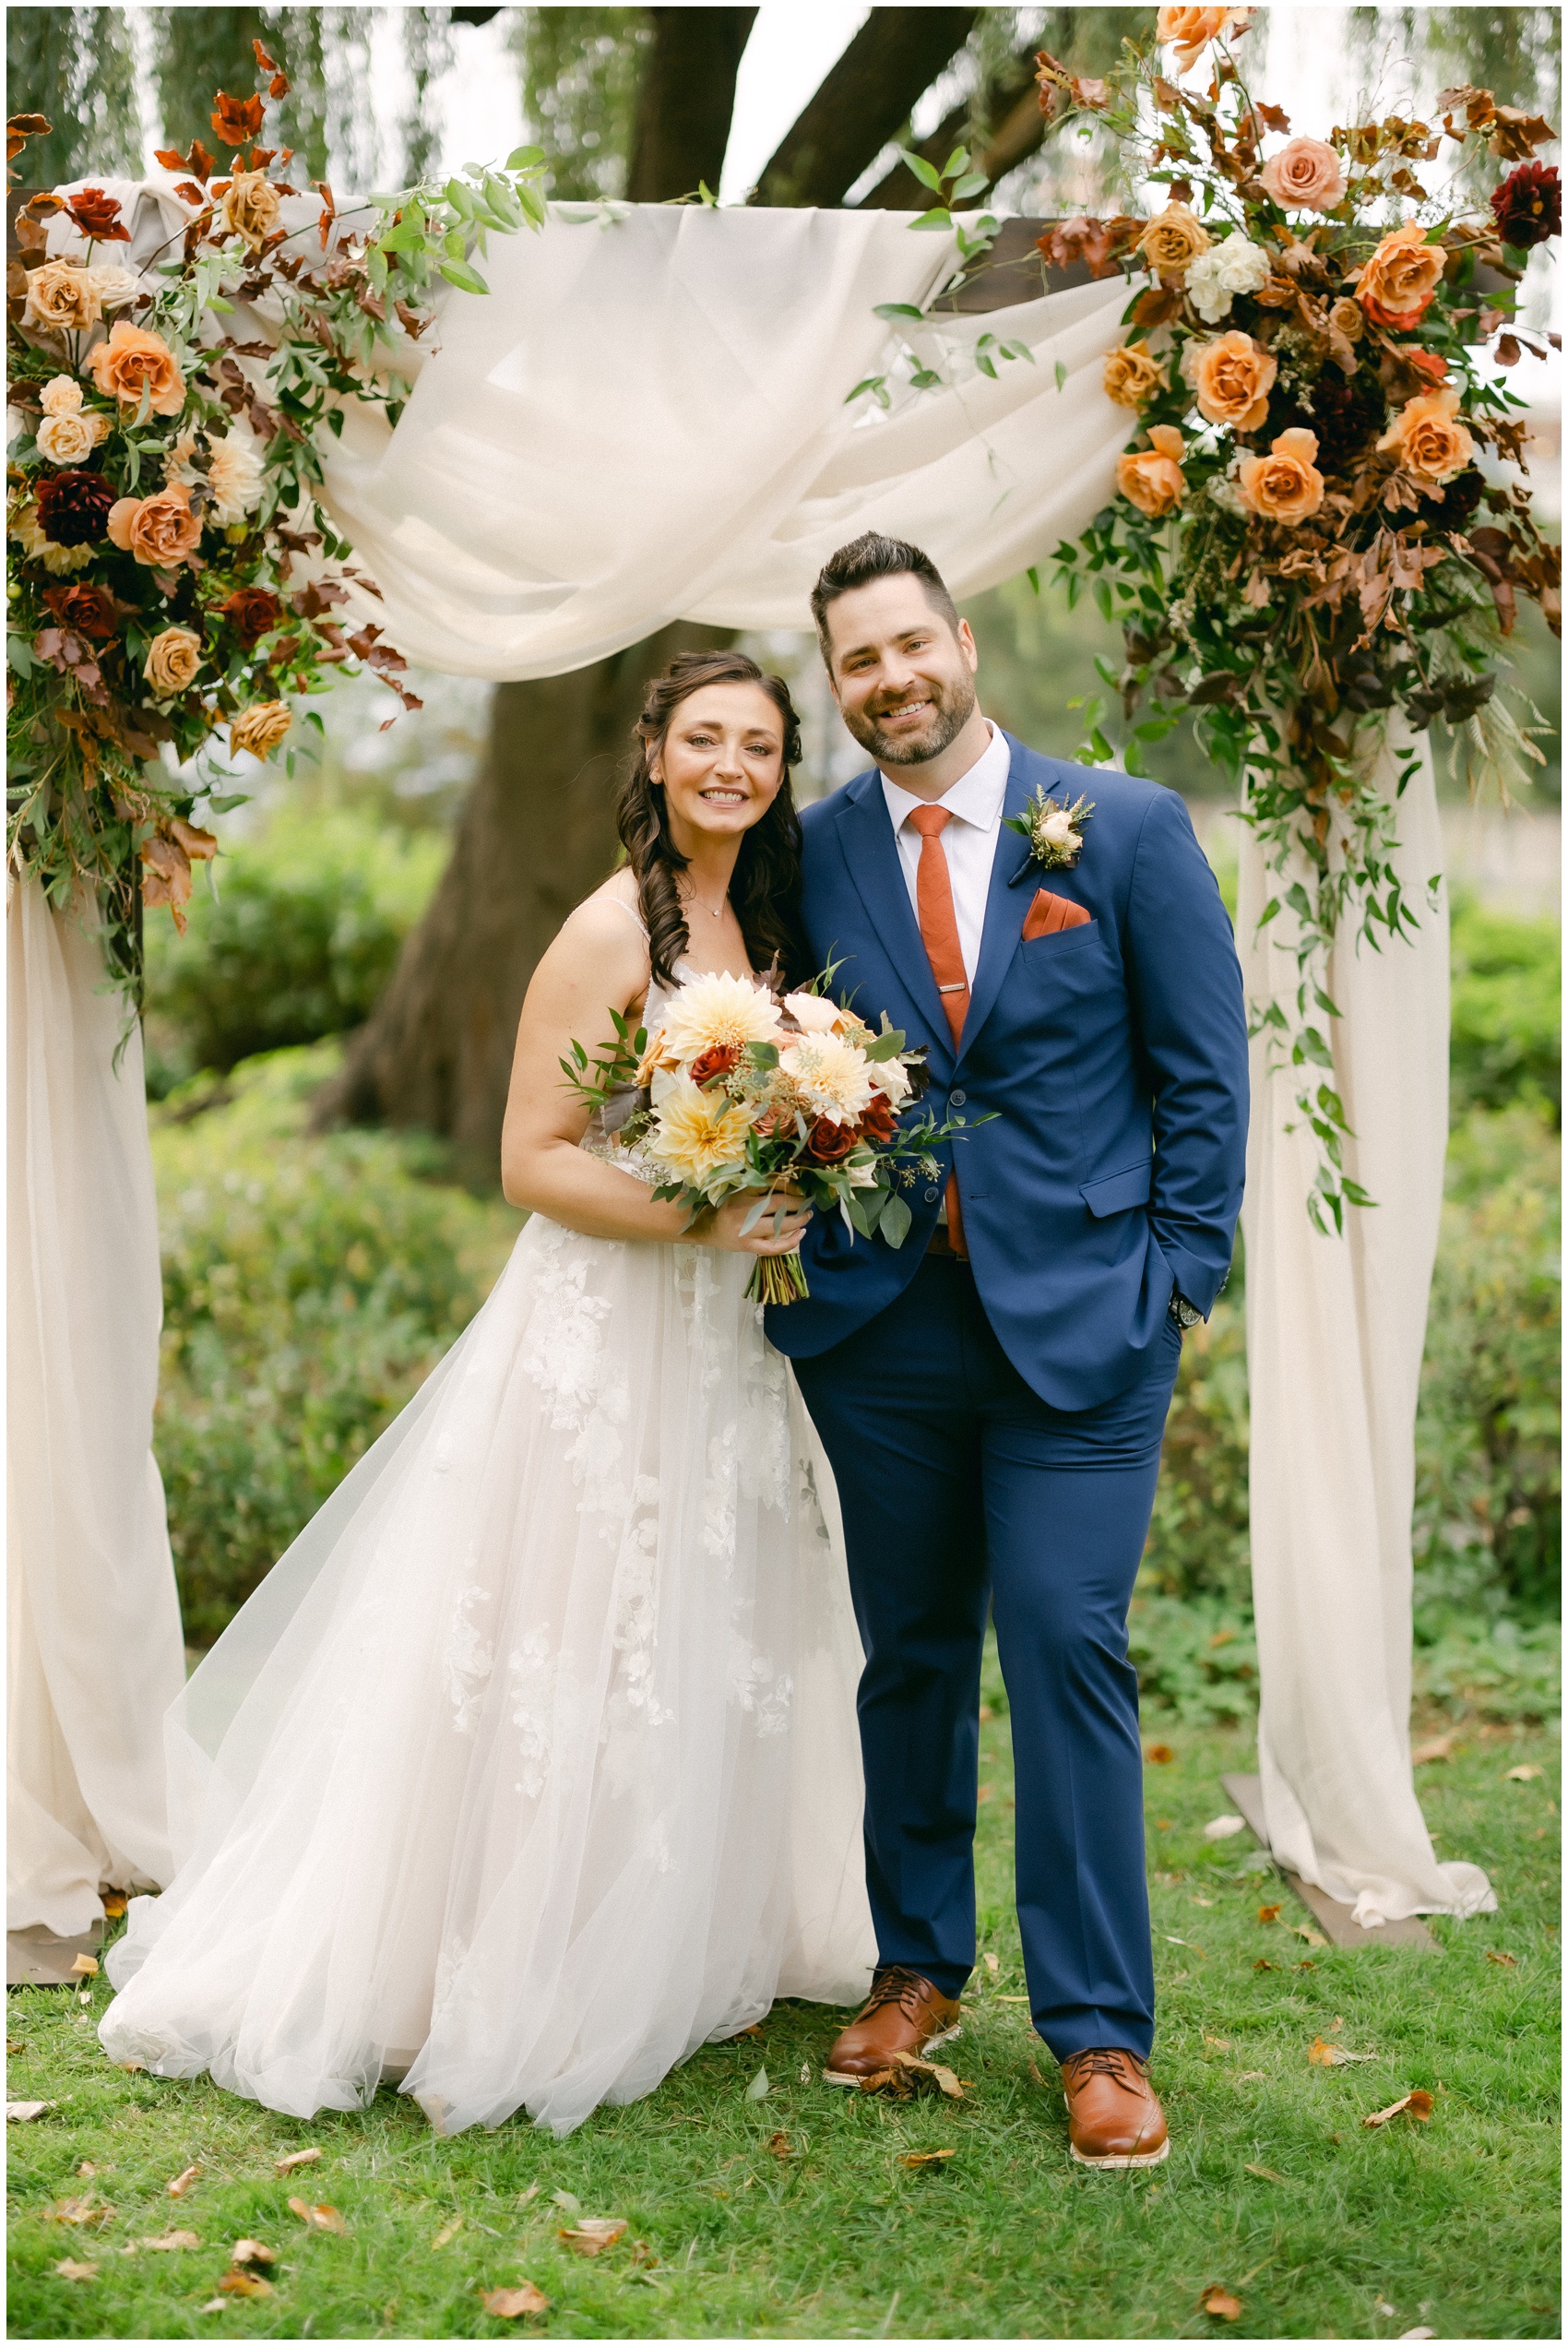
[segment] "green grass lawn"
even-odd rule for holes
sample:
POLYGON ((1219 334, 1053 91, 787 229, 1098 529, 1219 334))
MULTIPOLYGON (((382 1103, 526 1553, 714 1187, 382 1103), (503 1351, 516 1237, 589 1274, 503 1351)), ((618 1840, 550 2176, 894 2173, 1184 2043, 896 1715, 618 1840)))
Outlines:
POLYGON ((408 2102, 385 2090, 369 2113, 294 2123, 211 2089, 111 2069, 92 2034, 108 1990, 12 1994, 10 2094, 56 2102, 42 2120, 12 2127, 10 2334, 31 2337, 483 2337, 520 2330, 571 2337, 1179 2337, 1220 2330, 1197 2302, 1217 2282, 1242 2301, 1233 2336, 1557 2337, 1557 1741, 1540 1729, 1463 1726, 1451 1759, 1420 1770, 1420 1791, 1442 1852, 1488 1866, 1502 1911, 1467 1924, 1434 1923, 1442 1953, 1338 1953, 1291 1930, 1310 1924, 1242 1835, 1210 1846, 1200 1828, 1225 1807, 1219 1772, 1252 1764, 1244 1733, 1158 1726, 1173 1756, 1146 1769, 1160 2028, 1154 2071, 1171 2120, 1172 2156, 1146 2175, 1094 2175, 1070 2166, 1056 2066, 1029 2030, 1011 1896, 1008 1723, 999 1715, 984 1728, 981 1947, 956 2060, 967 2100, 894 2104, 825 2087, 817 2077, 835 2017, 810 2005, 779 2006, 756 2037, 706 2049, 644 2102, 600 2113, 564 2144, 521 2122, 442 2142, 408 2102), (276 2249, 275 2292, 205 2311, 241 2235, 276 2249), (591 2262, 562 2246, 560 2194, 630 2229, 591 2262), (545 2315, 507 2324, 483 2313, 481 2295, 527 2278, 552 2301, 545 2315), (1416 2086, 1433 2096, 1428 2123, 1360 2124, 1416 2086), (287 2207, 291 2193, 340 2209, 347 2236, 309 2230, 287 2207), (93 2226, 50 2220, 53 2203, 87 2197, 110 2210, 93 2226), (1372 2059, 1335 2068, 1309 2061, 1317 2037, 1372 2059), (130 2250, 177 2227, 201 2242, 182 2251, 130 2250), (320 2162, 279 2178, 278 2159, 319 2145, 320 2162), (90 2281, 56 2277, 63 2258, 95 2267, 90 2281), (192 2164, 200 2174, 178 2200, 164 2187, 192 2164), (951 2149, 951 2160, 910 2168, 909 2153, 951 2149))

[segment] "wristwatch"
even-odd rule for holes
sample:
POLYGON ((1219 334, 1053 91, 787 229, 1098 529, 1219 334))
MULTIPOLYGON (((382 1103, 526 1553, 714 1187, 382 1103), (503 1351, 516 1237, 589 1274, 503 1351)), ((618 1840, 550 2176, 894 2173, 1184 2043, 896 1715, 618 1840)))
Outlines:
POLYGON ((1168 1304, 1169 1316, 1180 1329, 1186 1329, 1201 1322, 1204 1315, 1185 1298, 1178 1288, 1173 1288, 1168 1304))

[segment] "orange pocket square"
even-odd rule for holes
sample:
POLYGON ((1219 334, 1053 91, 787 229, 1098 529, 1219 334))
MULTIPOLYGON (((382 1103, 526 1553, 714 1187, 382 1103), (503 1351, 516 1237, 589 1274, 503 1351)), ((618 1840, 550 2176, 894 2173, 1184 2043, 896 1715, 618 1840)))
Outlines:
POLYGON ((1037 890, 1023 925, 1022 937, 1026 941, 1055 934, 1060 931, 1087 923, 1091 916, 1082 906, 1042 887, 1037 890))

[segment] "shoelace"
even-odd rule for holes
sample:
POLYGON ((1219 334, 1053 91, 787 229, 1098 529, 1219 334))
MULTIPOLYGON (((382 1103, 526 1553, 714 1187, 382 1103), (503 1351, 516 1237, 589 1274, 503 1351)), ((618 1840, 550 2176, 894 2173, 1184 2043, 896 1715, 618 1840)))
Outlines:
POLYGON ((878 1971, 873 1977, 872 1994, 858 2018, 864 2020, 887 2004, 897 2004, 914 2026, 919 2025, 922 2016, 921 2008, 930 1992, 929 1985, 921 1976, 906 1967, 893 1966, 878 1971))
POLYGON ((1097 2075, 1109 2077, 1123 2090, 1136 2092, 1145 2082, 1143 2073, 1134 2057, 1119 2048, 1091 2048, 1071 2057, 1061 2066, 1075 2089, 1082 2079, 1097 2075))

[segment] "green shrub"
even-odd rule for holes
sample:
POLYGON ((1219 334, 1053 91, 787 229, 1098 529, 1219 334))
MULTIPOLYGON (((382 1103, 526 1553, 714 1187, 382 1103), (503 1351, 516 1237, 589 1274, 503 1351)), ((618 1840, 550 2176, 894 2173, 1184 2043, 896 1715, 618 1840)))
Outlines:
POLYGON ((1497 914, 1461 896, 1454 905, 1451 1009, 1451 1113, 1456 1122, 1477 1106, 1498 1111, 1517 1101, 1536 1105, 1561 1125, 1561 927, 1555 920, 1526 921, 1497 914))
POLYGON ((205 1077, 175 1093, 154 1125, 163 1252, 165 1321, 157 1434, 188 1641, 208 1645, 469 1322, 497 1274, 521 1218, 439 1181, 443 1154, 428 1140, 359 1131, 307 1138, 303 1132, 310 1094, 336 1066, 336 1045, 249 1060, 225 1085, 205 1077))
POLYGON ((427 901, 445 853, 445 842, 434 833, 398 835, 346 809, 322 816, 279 815, 256 840, 243 840, 217 860, 212 887, 198 879, 184 938, 163 919, 148 923, 148 1093, 158 1098, 201 1068, 226 1071, 244 1058, 339 1033, 365 1019, 389 975, 401 942, 427 901))

